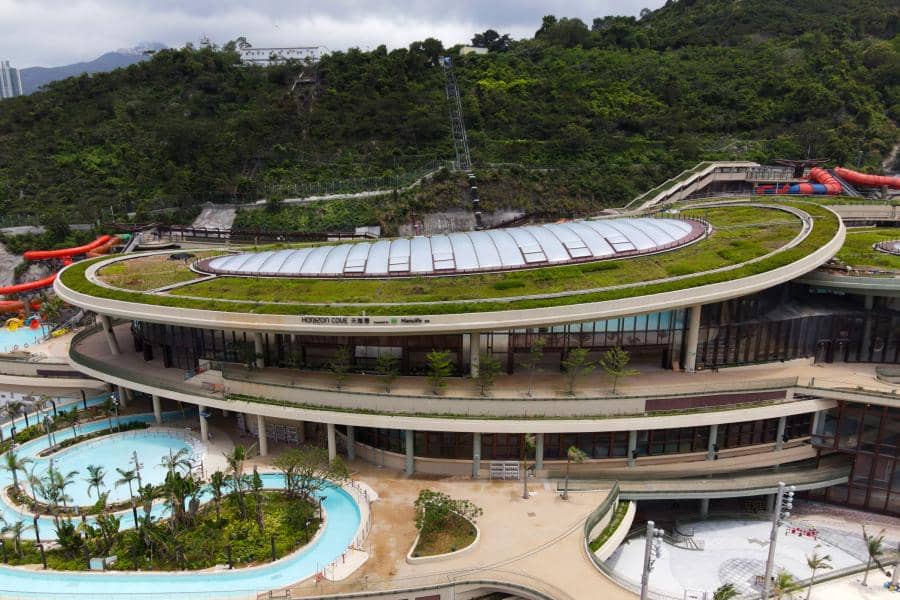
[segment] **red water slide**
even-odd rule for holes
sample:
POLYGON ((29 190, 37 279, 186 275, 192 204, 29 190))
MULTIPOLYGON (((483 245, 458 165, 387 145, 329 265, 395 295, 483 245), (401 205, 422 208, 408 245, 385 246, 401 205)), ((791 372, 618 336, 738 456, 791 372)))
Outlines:
POLYGON ((900 189, 900 177, 891 177, 866 174, 837 166, 834 170, 838 176, 850 183, 863 186, 880 187, 884 186, 895 189, 900 189))
POLYGON ((0 295, 8 295, 40 289, 52 286, 56 278, 57 274, 55 273, 47 277, 34 281, 8 286, 4 287, 0 287, 0 295))
POLYGON ((71 258, 72 256, 85 254, 101 246, 110 240, 112 236, 106 235, 102 235, 96 239, 91 243, 76 247, 45 251, 35 250, 26 251, 23 255, 24 260, 43 260, 55 258, 71 258))
MULTIPOLYGON (((0 314, 11 313, 19 313, 24 312, 25 302, 18 300, 8 300, 4 301, 0 301, 0 314)), ((41 305, 40 301, 32 301, 30 304, 32 310, 36 311, 40 309, 41 305)))
POLYGON ((826 194, 831 195, 839 195, 842 191, 843 187, 834 176, 826 170, 818 167, 814 167, 810 171, 809 175, 810 179, 820 184, 824 185, 826 194))

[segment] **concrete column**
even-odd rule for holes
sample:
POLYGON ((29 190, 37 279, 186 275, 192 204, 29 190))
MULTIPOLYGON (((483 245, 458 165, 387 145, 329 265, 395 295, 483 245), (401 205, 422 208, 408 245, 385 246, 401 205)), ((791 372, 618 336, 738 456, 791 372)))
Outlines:
POLYGON ((480 332, 471 332, 469 335, 470 359, 470 376, 473 378, 477 378, 479 374, 480 356, 480 332))
POLYGON ((684 372, 693 373, 696 367, 696 359, 699 335, 700 318, 702 306, 700 305, 690 306, 688 317, 688 326, 685 344, 685 354, 683 362, 684 372))
POLYGON ((711 425, 710 428, 709 435, 708 448, 706 460, 714 460, 716 453, 717 437, 718 425, 711 425))
POLYGON ((117 395, 119 402, 120 408, 126 408, 127 406, 129 396, 128 395, 128 391, 122 386, 117 386, 117 395))
POLYGON ((629 431, 628 445, 627 456, 627 463, 628 467, 634 467, 636 460, 634 454, 636 447, 637 435, 637 431, 629 431))
POLYGON ((535 470, 542 470, 544 467, 544 433, 535 434, 535 470))
POLYGON ((200 432, 200 437, 203 442, 208 442, 208 423, 207 418, 203 415, 207 409, 205 406, 200 405, 198 408, 199 412, 200 432))
POLYGON ((354 460, 356 456, 355 451, 355 427, 347 424, 346 429, 347 451, 348 460, 354 460))
POLYGON ((257 368, 261 368, 265 367, 265 360, 263 356, 264 350, 263 336, 261 332, 254 332, 253 336, 254 340, 254 350, 257 356, 256 360, 256 364, 257 368))
POLYGON ((223 409, 222 408, 221 413, 224 419, 229 417, 229 411, 225 409, 223 409))
POLYGON ((864 296, 864 308, 867 310, 872 310, 874 306, 874 296, 870 294, 868 294, 864 296))
POLYGON ((766 509, 767 513, 772 514, 775 509, 775 505, 776 493, 766 495, 766 509))
POLYGON ((415 436, 413 430, 405 430, 405 472, 407 476, 411 476, 415 473, 414 450, 414 442, 415 436))
MULTIPOLYGON (((859 360, 864 361, 872 360, 869 352, 871 347, 872 329, 874 325, 872 315, 866 314, 864 318, 863 328, 863 333, 859 360)), ((864 295, 864 306, 866 311, 871 311, 874 305, 874 297, 871 295, 864 295)))
POLYGON ((779 418, 777 425, 776 440, 774 450, 779 451, 783 449, 784 441, 784 436, 786 424, 786 415, 779 418))
POLYGON ((161 400, 158 395, 152 395, 152 402, 154 415, 156 424, 161 424, 162 422, 161 400))
POLYGON ((306 438, 305 426, 305 422, 301 421, 298 425, 298 443, 301 445, 305 445, 307 441, 306 438))
POLYGON ((259 446, 259 452, 260 456, 268 456, 268 450, 266 432, 266 426, 265 417, 262 415, 257 415, 258 442, 259 446))
POLYGON ((709 509, 710 499, 708 498, 702 498, 700 505, 700 513, 701 519, 707 519, 709 513, 709 509))
POLYGON ((812 421, 811 426, 811 435, 813 436, 820 435, 824 426, 824 418, 823 411, 820 410, 813 413, 812 421))
POLYGON ((335 425, 331 423, 326 424, 328 453, 329 461, 333 461, 337 455, 336 438, 336 434, 335 425))
POLYGON ((473 434, 473 456, 472 475, 473 479, 479 478, 480 473, 481 451, 482 434, 477 432, 473 434))
POLYGON ((113 356, 117 356, 121 354, 120 348, 117 339, 113 330, 110 318, 106 315, 101 314, 99 317, 101 325, 107 339, 110 351, 113 356))

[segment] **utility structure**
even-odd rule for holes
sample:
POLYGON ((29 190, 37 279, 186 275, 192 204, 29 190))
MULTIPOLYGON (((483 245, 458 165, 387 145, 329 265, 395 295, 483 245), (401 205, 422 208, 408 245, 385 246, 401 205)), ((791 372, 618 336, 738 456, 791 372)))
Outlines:
POLYGON ((762 599, 767 600, 771 592, 772 574, 774 566, 775 551, 779 528, 786 519, 790 517, 790 511, 793 507, 793 499, 795 491, 795 486, 788 486, 783 482, 779 482, 775 500, 772 518, 772 525, 770 537, 770 542, 763 585, 763 590, 762 599))
POLYGON ((649 596, 649 576, 653 568, 655 561, 661 554, 661 541, 665 530, 656 528, 653 520, 647 522, 644 560, 641 581, 641 600, 648 600, 649 596))
POLYGON ((472 165, 467 135, 463 115, 461 100, 451 58, 446 55, 439 60, 445 77, 445 91, 447 99, 456 160, 455 159, 456 168, 467 173, 467 178, 474 216, 476 229, 482 229, 482 218, 476 178, 472 170, 472 165))

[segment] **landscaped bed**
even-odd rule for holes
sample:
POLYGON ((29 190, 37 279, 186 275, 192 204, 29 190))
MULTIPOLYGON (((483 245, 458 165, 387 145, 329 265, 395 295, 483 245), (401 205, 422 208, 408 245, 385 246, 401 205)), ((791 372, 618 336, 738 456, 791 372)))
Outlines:
POLYGON ((873 245, 883 241, 900 240, 900 228, 872 228, 860 230, 848 230, 845 243, 836 256, 839 261, 855 269, 868 269, 900 272, 900 257, 873 249, 873 245))
POLYGON ((474 542, 477 536, 477 531, 471 522, 459 516, 454 514, 449 516, 446 522, 440 530, 434 531, 420 537, 413 551, 413 557, 425 557, 451 553, 466 548, 474 542))
POLYGON ((195 257, 189 260, 170 260, 171 254, 158 254, 146 256, 138 256, 132 259, 115 262, 99 270, 97 274, 98 279, 113 286, 136 291, 146 291, 199 278, 201 276, 190 269, 191 260, 221 255, 223 251, 202 251, 186 253, 195 257))
POLYGON ((486 275, 382 280, 316 280, 262 279, 223 277, 178 289, 173 295, 147 294, 103 288, 85 279, 84 272, 91 262, 78 263, 62 273, 61 282, 72 290, 110 299, 177 307, 262 314, 359 315, 440 314, 524 309, 602 301, 672 291, 726 281, 761 273, 795 262, 830 241, 838 231, 839 221, 833 213, 815 203, 786 203, 808 212, 815 220, 813 231, 798 245, 751 264, 717 273, 707 273, 713 269, 738 264, 763 255, 789 242, 799 231, 800 221, 787 213, 746 206, 696 209, 687 213, 707 218, 717 228, 713 235, 691 246, 663 254, 627 259, 486 275), (564 297, 502 299, 555 292, 572 292, 564 297), (628 284, 635 286, 578 294, 578 290, 628 284), (354 306, 330 306, 334 302, 371 303, 354 306), (668 281, 652 281, 674 276, 684 277, 668 281), (406 303, 402 306, 385 305, 381 302, 406 303), (458 300, 476 300, 462 304, 458 300))
POLYGON ((470 501, 463 499, 455 499, 442 492, 424 489, 419 494, 414 504, 416 515, 416 527, 419 533, 415 544, 408 557, 414 560, 435 557, 461 551, 472 545, 478 538, 478 532, 474 522, 482 515, 482 510, 470 501))

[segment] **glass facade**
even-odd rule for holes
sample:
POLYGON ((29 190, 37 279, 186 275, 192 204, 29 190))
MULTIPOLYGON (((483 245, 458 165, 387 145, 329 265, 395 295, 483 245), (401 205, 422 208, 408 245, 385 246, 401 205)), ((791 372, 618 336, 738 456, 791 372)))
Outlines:
POLYGON ((900 409, 889 407, 846 402, 841 402, 838 407, 823 414, 812 441, 821 456, 837 452, 853 455, 853 465, 848 484, 833 486, 824 490, 817 490, 809 493, 811 497, 866 510, 900 515, 900 471, 897 467, 897 443, 900 436, 900 409))

